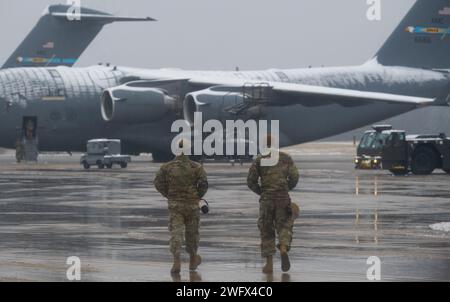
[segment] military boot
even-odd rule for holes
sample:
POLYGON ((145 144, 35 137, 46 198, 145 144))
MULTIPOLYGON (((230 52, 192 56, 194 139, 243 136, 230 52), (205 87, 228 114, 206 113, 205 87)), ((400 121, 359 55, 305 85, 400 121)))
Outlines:
POLYGON ((198 255, 191 255, 190 257, 190 261, 189 268, 191 271, 195 271, 200 264, 201 264, 201 257, 198 255))
POLYGON ((273 272, 273 256, 268 256, 266 259, 266 263, 264 267, 263 268, 263 273, 268 274, 272 274, 273 272))
POLYGON ((281 268, 283 272, 288 272, 290 269, 290 262, 288 254, 287 248, 285 245, 281 245, 280 247, 281 263, 281 268))
POLYGON ((179 274, 181 270, 181 259, 179 253, 178 255, 174 255, 173 265, 171 270, 171 274, 179 274))

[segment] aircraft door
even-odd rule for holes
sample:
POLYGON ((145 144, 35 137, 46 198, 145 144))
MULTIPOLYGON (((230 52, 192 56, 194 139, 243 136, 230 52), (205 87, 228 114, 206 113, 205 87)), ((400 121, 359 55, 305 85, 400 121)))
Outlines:
POLYGON ((22 128, 23 137, 27 139, 33 139, 37 137, 37 117, 32 117, 26 116, 28 117, 23 117, 22 128))
POLYGON ((37 117, 33 116, 24 116, 22 122, 22 134, 20 139, 16 147, 18 155, 18 161, 24 160, 28 162, 37 161, 39 152, 38 149, 38 137, 37 133, 38 125, 38 121, 37 117), (21 152, 19 155, 19 151, 21 152))

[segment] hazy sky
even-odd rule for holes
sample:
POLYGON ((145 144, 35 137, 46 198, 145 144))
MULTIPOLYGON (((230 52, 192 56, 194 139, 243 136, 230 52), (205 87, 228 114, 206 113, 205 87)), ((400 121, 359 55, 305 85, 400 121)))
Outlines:
MULTIPOLYGON (((219 69, 230 70, 238 66, 242 69, 291 68, 308 66, 353 65, 362 63, 374 55, 413 4, 415 0, 382 0, 382 21, 371 22, 365 17, 368 6, 364 0, 183 0, 82 0, 82 5, 121 15, 150 16, 160 20, 155 23, 114 24, 106 26, 97 38, 82 56, 77 66, 86 66, 103 62, 109 62, 119 65, 154 68, 167 67, 176 67, 188 69, 219 69)), ((1 35, 0 62, 4 62, 35 24, 48 4, 65 3, 65 0, 0 0, 0 15, 1 35)))

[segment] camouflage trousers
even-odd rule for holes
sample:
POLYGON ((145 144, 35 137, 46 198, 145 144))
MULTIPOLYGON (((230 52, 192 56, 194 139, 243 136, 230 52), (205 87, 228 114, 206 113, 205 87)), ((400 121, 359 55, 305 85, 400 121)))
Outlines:
POLYGON ((173 255, 180 254, 183 242, 183 239, 185 239, 186 245, 186 251, 191 255, 196 255, 198 250, 199 242, 200 234, 199 236, 200 216, 199 209, 187 208, 175 209, 169 209, 170 217, 169 226, 169 230, 171 234, 170 243, 170 250, 173 255))
POLYGON ((289 195, 286 194, 282 196, 270 197, 266 196, 261 198, 260 203, 260 216, 258 222, 258 226, 260 231, 261 241, 261 251, 262 257, 266 257, 274 255, 276 252, 276 247, 280 247, 280 245, 286 246, 289 252, 291 246, 294 222, 289 195), (279 244, 276 246, 276 233, 278 237, 279 244))
POLYGON ((24 150, 22 149, 17 148, 16 151, 16 155, 15 153, 17 163, 19 163, 24 160, 25 154, 24 150))

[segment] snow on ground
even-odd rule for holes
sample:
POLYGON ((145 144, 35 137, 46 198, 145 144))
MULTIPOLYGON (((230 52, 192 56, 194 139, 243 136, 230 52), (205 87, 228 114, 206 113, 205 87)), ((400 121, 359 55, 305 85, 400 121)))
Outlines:
POLYGON ((430 227, 432 230, 439 231, 450 232, 450 222, 441 222, 443 223, 439 223, 430 225, 430 227))

